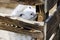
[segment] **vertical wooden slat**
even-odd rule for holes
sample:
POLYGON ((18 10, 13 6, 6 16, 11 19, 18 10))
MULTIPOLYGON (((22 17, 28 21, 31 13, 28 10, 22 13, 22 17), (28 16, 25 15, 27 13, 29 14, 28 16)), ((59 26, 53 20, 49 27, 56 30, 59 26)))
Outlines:
POLYGON ((39 5, 39 12, 37 13, 38 15, 38 19, 36 19, 40 22, 45 20, 45 14, 44 9, 44 5, 39 5))

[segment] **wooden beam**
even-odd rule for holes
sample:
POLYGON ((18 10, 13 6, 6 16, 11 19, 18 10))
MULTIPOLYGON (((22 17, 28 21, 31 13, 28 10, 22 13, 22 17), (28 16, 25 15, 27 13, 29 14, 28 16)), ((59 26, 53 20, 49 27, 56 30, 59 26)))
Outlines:
MULTIPOLYGON (((41 32, 29 32, 29 30, 25 30, 20 28, 16 28, 14 27, 1 24, 0 25, 0 30, 5 30, 13 32, 22 34, 29 35, 35 38, 39 37, 37 36, 39 35, 37 34, 42 35, 42 39, 43 37, 43 33, 41 32)), ((41 36, 40 35, 40 37, 41 37, 41 36)))
POLYGON ((13 2, 18 2, 22 4, 32 5, 43 4, 43 0, 10 0, 13 2))
POLYGON ((33 29, 42 30, 44 25, 44 22, 30 21, 30 20, 27 20, 20 17, 11 17, 11 16, 8 16, 9 14, 3 14, 3 13, 0 13, 0 21, 5 22, 10 24, 12 24, 20 27, 22 26, 22 27, 33 28, 33 29), (4 21, 1 20, 4 20, 4 21), (10 17, 8 18, 8 17, 10 17), (7 17, 6 16, 7 16, 7 17), (40 26, 40 27, 39 26, 40 26))

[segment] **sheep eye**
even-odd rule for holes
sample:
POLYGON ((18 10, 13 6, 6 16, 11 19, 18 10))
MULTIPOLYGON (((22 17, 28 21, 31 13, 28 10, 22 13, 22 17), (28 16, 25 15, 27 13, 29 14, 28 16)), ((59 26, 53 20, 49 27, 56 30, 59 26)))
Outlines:
POLYGON ((24 14, 20 14, 20 18, 22 15, 24 14))
POLYGON ((32 12, 31 15, 33 15, 32 12))
POLYGON ((30 15, 34 15, 32 12, 30 15))

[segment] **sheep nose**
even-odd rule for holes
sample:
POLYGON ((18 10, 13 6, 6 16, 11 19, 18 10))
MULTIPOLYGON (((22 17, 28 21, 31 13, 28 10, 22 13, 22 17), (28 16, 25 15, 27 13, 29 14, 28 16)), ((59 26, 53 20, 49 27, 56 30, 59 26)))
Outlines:
POLYGON ((24 15, 22 14, 20 14, 20 17, 24 15))
POLYGON ((31 13, 30 15, 36 16, 38 14, 31 13))
POLYGON ((34 15, 32 12, 30 15, 34 15))

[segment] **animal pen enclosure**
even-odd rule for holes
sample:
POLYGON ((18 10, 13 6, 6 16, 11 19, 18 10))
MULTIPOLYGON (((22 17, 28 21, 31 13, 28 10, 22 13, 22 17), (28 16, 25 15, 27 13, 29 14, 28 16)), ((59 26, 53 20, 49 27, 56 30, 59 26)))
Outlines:
MULTIPOLYGON (((58 31, 58 25, 59 25, 59 17, 58 16, 60 16, 58 15, 58 11, 57 11, 57 2, 58 0, 54 0, 52 1, 52 0, 7 0, 9 2, 3 1, 2 0, 0 2, 3 5, 1 7, 3 6, 3 7, 9 8, 10 7, 10 8, 13 8, 16 7, 17 4, 21 3, 20 4, 24 4, 24 5, 32 5, 32 6, 36 6, 36 12, 38 16, 37 16, 37 19, 36 19, 37 21, 29 21, 29 20, 26 20, 21 18, 17 18, 17 17, 8 17, 3 14, 3 16, 2 15, 0 16, 0 29, 2 29, 2 30, 8 30, 8 31, 12 31, 12 32, 21 33, 21 34, 29 35, 33 38, 32 40, 34 39, 34 40, 56 40, 55 34, 56 35, 56 33, 58 31), (51 10, 53 10, 52 12, 51 10), (4 6, 4 5, 6 5, 4 6), (16 18, 14 19, 14 18, 16 18), (3 21, 3 20, 5 20, 3 21), (16 4, 16 5, 15 5, 16 4), (11 6, 12 5, 12 6, 11 6), (14 6, 13 5, 14 5, 14 6), (52 14, 51 13, 52 13, 52 14), (51 15, 50 15, 51 14, 51 15)), ((59 39, 58 40, 59 40, 59 39)))

